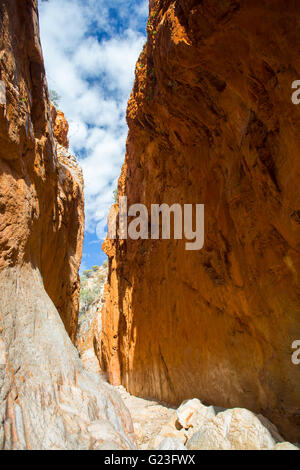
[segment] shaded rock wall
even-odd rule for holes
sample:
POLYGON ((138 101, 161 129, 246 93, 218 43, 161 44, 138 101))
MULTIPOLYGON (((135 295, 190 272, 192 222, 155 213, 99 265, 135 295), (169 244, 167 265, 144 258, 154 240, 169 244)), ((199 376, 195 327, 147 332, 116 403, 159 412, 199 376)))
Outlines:
POLYGON ((66 147, 66 133, 60 132, 62 121, 59 125, 55 116, 55 135, 54 133, 39 36, 37 0, 2 0, 0 4, 0 282, 1 289, 0 304, 0 449, 87 449, 134 448, 133 430, 130 416, 118 395, 98 377, 84 370, 77 353, 64 327, 74 341, 77 327, 79 281, 78 270, 81 258, 84 218, 83 213, 83 184, 81 171, 66 147))
POLYGON ((0 269, 29 262, 41 272, 46 290, 56 306, 73 341, 76 335, 79 291, 78 268, 81 260, 84 222, 83 183, 80 169, 63 148, 67 143, 67 124, 61 112, 51 111, 54 119, 52 123, 42 55, 39 38, 36 2, 1 2, 0 75, 3 91, 0 106, 0 247, 0 269), (53 124, 55 131, 53 136, 53 124))
POLYGON ((106 307, 103 315, 102 366, 107 369, 111 383, 124 385, 132 394, 160 399, 174 405, 189 397, 199 397, 204 403, 227 407, 246 407, 271 419, 285 436, 295 441, 300 439, 300 368, 291 363, 291 343, 300 336, 300 228, 299 221, 300 199, 299 187, 300 175, 300 108, 291 103, 291 83, 300 77, 300 11, 297 2, 249 0, 242 1, 182 0, 160 2, 152 0, 148 28, 148 40, 136 66, 136 79, 128 107, 129 134, 125 161, 119 183, 119 195, 128 195, 128 205, 141 202, 149 208, 152 203, 205 203, 205 246, 200 252, 185 251, 185 240, 107 240, 103 245, 109 257, 109 284, 106 289, 106 307))

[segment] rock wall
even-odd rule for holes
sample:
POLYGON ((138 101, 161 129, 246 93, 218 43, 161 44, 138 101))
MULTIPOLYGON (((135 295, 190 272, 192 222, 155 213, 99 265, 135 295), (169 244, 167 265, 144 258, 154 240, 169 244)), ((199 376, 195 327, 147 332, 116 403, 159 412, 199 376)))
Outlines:
POLYGON ((84 271, 81 275, 80 307, 79 312, 77 338, 76 345, 82 362, 86 369, 102 374, 105 379, 107 379, 106 375, 101 372, 98 357, 102 354, 98 347, 101 346, 102 318, 103 296, 104 287, 107 280, 108 268, 107 261, 100 267, 95 265, 92 270, 84 271))
POLYGON ((111 383, 124 385, 130 393, 178 405, 184 399, 198 397, 202 402, 223 407, 245 407, 266 416, 277 425, 284 436, 295 441, 300 440, 300 366, 291 364, 292 344, 300 335, 300 227, 299 223, 300 203, 299 183, 300 109, 291 102, 292 82, 300 78, 300 11, 296 2, 249 0, 175 0, 157 1, 151 0, 148 27, 148 40, 136 66, 136 78, 129 104, 127 117, 129 128, 126 157, 119 183, 118 194, 128 196, 128 204, 145 203, 149 210, 152 203, 205 204, 205 245, 201 251, 185 251, 185 240, 107 240, 103 245, 109 257, 109 283, 106 289, 106 306, 103 314, 102 365, 108 372, 111 383))
POLYGON ((1 145, 0 149, 1 181, 0 244, 1 248, 0 261, 0 269, 29 262, 41 272, 46 290, 56 306, 73 341, 76 335, 79 291, 78 269, 81 259, 83 238, 84 216, 83 181, 80 169, 64 147, 68 145, 67 136, 68 126, 61 112, 52 111, 52 120, 39 37, 36 2, 1 2, 0 77, 2 88, 0 108, 0 133, 1 145), (33 8, 34 17, 30 14, 33 8))
POLYGON ((49 246, 45 254, 45 261, 42 267, 42 274, 46 290, 59 312, 68 333, 75 344, 78 321, 80 282, 78 271, 81 261, 84 231, 84 198, 83 189, 84 185, 82 171, 75 158, 68 150, 69 144, 67 135, 69 127, 63 113, 51 105, 51 111, 54 139, 56 145, 58 176, 58 182, 54 226, 56 249, 55 254, 55 264, 51 263, 51 255, 49 251, 53 245, 49 246))
POLYGON ((129 414, 118 395, 98 377, 84 370, 76 350, 66 332, 65 326, 74 342, 77 325, 79 284, 78 271, 81 258, 84 219, 83 212, 83 184, 81 172, 76 161, 67 151, 67 125, 61 114, 52 109, 52 119, 39 36, 37 0, 2 0, 0 4, 0 282, 1 289, 0 304, 0 449, 71 449, 134 448, 133 428, 129 414))

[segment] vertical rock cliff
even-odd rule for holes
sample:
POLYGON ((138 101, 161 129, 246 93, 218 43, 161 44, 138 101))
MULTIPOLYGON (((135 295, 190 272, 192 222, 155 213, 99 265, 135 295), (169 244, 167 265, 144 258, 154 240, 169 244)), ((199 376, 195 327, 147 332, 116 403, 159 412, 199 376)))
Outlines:
POLYGON ((74 343, 75 341, 78 319, 80 282, 78 273, 81 260, 84 230, 84 204, 82 171, 75 158, 69 152, 68 132, 69 127, 63 113, 51 105, 51 113, 53 132, 57 155, 58 183, 56 191, 57 196, 53 220, 53 229, 56 246, 53 253, 54 246, 46 244, 45 260, 42 265, 42 275, 46 290, 59 312, 67 331, 74 343), (51 262, 54 255, 55 263, 51 262))
POLYGON ((119 183, 119 195, 128 196, 128 204, 144 203, 150 211, 150 204, 205 204, 205 245, 201 251, 185 251, 185 240, 106 240, 104 247, 109 257, 109 283, 106 289, 106 305, 103 314, 102 365, 108 371, 111 383, 124 385, 131 393, 176 404, 187 398, 198 397, 205 403, 224 407, 241 406, 263 414, 277 424, 283 434, 295 441, 300 438, 300 367, 291 363, 292 343, 300 335, 300 198, 299 187, 300 109, 291 102, 292 82, 300 78, 300 11, 297 2, 249 0, 173 0, 157 1, 151 0, 148 27, 148 40, 136 66, 136 79, 128 107, 127 117, 129 128, 126 157, 119 183))
POLYGON ((131 419, 120 399, 99 377, 87 373, 83 368, 66 330, 74 342, 77 326, 79 284, 78 271, 81 258, 84 219, 83 210, 83 182, 80 168, 67 149, 67 124, 62 114, 50 106, 39 36, 37 0, 2 0, 0 4, 0 284, 1 288, 0 305, 0 449, 75 449, 134 448, 131 419))
POLYGON ((40 270, 46 290, 56 306, 73 341, 76 334, 79 291, 78 269, 81 261, 84 221, 83 182, 80 168, 67 151, 68 143, 67 137, 68 125, 62 113, 50 108, 38 33, 38 25, 34 18, 27 19, 26 14, 32 6, 32 2, 26 2, 21 10, 22 3, 13 1, 8 4, 2 1, 1 8, 0 70, 1 88, 0 110, 1 116, 1 200, 0 269, 29 262, 40 270))

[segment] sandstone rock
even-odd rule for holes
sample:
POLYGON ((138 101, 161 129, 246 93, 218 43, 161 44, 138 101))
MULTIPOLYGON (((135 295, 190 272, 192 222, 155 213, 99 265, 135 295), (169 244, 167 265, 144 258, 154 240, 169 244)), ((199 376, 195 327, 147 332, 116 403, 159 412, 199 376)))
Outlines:
POLYGON ((215 412, 213 406, 207 407, 204 405, 197 399, 192 399, 194 400, 189 400, 185 402, 178 408, 177 412, 177 417, 178 421, 182 426, 183 428, 187 429, 191 427, 195 428, 199 428, 205 421, 207 419, 215 416, 215 412))
POLYGON ((104 247, 110 259, 109 285, 103 319, 103 366, 107 369, 111 383, 124 385, 130 393, 159 400, 177 406, 190 396, 224 408, 243 407, 264 415, 275 424, 285 439, 299 441, 300 369, 291 363, 291 345, 299 333, 300 226, 299 221, 300 200, 299 187, 299 107, 291 102, 291 83, 300 77, 299 10, 295 3, 277 0, 271 3, 258 1, 168 0, 160 3, 152 1, 147 42, 137 64, 135 82, 127 112, 129 131, 125 161, 119 181, 118 196, 128 196, 128 206, 138 202, 147 205, 165 203, 205 204, 205 243, 202 251, 186 252, 184 240, 106 240, 104 247))
POLYGON ((299 448, 292 444, 287 442, 280 442, 282 443, 277 443, 275 447, 274 446, 274 450, 299 450, 299 448))
POLYGON ((218 414, 214 421, 219 429, 220 428, 229 441, 233 449, 238 450, 252 450, 273 449, 275 442, 270 433, 262 424, 261 422, 250 410, 236 408, 227 410, 218 414))
POLYGON ((188 436, 186 430, 182 428, 183 429, 178 430, 176 427, 176 421, 173 419, 168 423, 162 426, 162 427, 159 432, 160 433, 153 438, 150 442, 148 446, 148 449, 156 449, 159 445, 163 438, 164 439, 169 438, 173 438, 180 441, 184 444, 186 443, 188 436))
POLYGON ((83 212, 83 184, 81 171, 74 157, 56 141, 53 130, 49 100, 39 36, 37 1, 2 0, 0 4, 0 72, 1 80, 0 103, 0 306, 0 449, 13 450, 32 449, 98 449, 112 441, 114 446, 121 449, 135 449, 135 441, 131 418, 119 395, 98 376, 85 371, 70 338, 75 339, 77 324, 79 284, 78 270, 81 258, 84 219, 83 212))
POLYGON ((257 417, 265 428, 269 431, 272 437, 275 441, 276 442, 281 443, 279 442, 284 442, 284 439, 280 434, 276 426, 272 423, 265 417, 260 414, 258 414, 257 417))
POLYGON ((232 448, 230 443, 228 439, 224 436, 222 432, 218 427, 212 424, 202 426, 200 431, 197 431, 187 442, 186 446, 188 450, 231 450, 232 448))
POLYGON ((4 287, 0 299, 0 340, 4 343, 7 359, 5 363, 0 365, 0 449, 63 449, 67 450, 96 449, 107 441, 112 441, 119 449, 133 449, 135 440, 130 416, 119 395, 98 376, 87 373, 83 368, 76 350, 66 332, 63 324, 54 305, 44 289, 42 280, 38 269, 32 270, 31 266, 9 268, 0 272, 0 285, 4 287))
POLYGON ((63 147, 67 149, 69 148, 68 131, 69 133, 69 125, 66 119, 64 114, 61 110, 57 110, 53 104, 51 104, 51 113, 53 128, 54 135, 58 143, 63 147))
MULTIPOLYGON (((130 412, 132 419, 136 438, 139 449, 144 450, 152 450, 166 437, 163 430, 169 424, 168 428, 171 433, 172 431, 172 423, 174 423, 174 433, 176 434, 175 422, 176 420, 176 411, 163 404, 156 402, 157 401, 143 399, 130 395, 123 386, 114 388, 119 392, 124 403, 130 412), (160 440, 156 440, 157 436, 160 440)), ((176 437, 180 437, 177 434, 176 437)))
POLYGON ((204 425, 200 427, 199 431, 190 438, 187 443, 187 448, 191 450, 214 450, 230 449, 233 450, 270 450, 274 448, 275 443, 269 431, 263 426, 258 418, 251 412, 245 409, 230 409, 220 413, 214 418, 207 419, 204 425))
POLYGON ((53 126, 39 35, 37 3, 32 0, 24 3, 16 0, 1 2, 0 47, 0 66, 2 89, 6 91, 0 105, 0 199, 1 203, 0 216, 0 270, 18 264, 30 263, 41 271, 46 291, 53 301, 61 316, 68 332, 74 343, 76 334, 79 298, 79 282, 78 269, 81 261, 84 225, 84 206, 82 173, 77 162, 61 144, 67 145, 66 138, 61 138, 63 132, 58 130, 59 126, 66 133, 68 126, 60 112, 60 125, 54 122, 55 134, 53 134, 53 126))
POLYGON ((186 448, 182 442, 178 439, 169 437, 164 439, 163 440, 156 449, 158 450, 164 450, 168 451, 181 450, 186 450, 186 448))
POLYGON ((115 442, 111 441, 105 441, 97 447, 96 450, 102 451, 111 450, 122 450, 115 442))

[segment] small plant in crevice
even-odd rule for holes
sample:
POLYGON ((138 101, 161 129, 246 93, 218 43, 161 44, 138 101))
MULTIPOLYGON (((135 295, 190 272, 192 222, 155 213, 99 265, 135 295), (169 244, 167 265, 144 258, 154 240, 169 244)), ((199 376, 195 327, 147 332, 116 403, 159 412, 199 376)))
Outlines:
POLYGON ((151 32, 153 29, 153 25, 158 13, 158 12, 159 11, 155 10, 150 17, 147 23, 147 28, 148 32, 151 32))
POLYGON ((58 108, 61 98, 61 97, 57 92, 56 90, 50 89, 49 92, 50 99, 52 103, 53 103, 56 108, 58 108))
POLYGON ((101 294, 101 290, 107 278, 107 275, 105 269, 107 269, 107 263, 104 262, 102 266, 95 265, 90 269, 83 271, 80 277, 80 309, 79 313, 81 320, 89 310, 89 309, 94 303, 99 302, 101 294))

